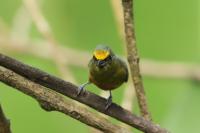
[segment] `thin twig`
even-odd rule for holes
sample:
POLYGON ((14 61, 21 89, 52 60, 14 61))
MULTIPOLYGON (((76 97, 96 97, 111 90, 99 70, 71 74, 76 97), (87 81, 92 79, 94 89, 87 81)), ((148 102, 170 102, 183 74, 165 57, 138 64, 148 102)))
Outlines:
MULTIPOLYGON (((118 31, 118 35, 121 40, 123 47, 124 49, 125 47, 124 45, 125 41, 124 24, 123 13, 123 9, 121 4, 121 0, 110 0, 112 9, 113 9, 113 13, 115 18, 116 27, 118 31)), ((131 84, 132 83, 128 83, 128 86, 125 88, 123 97, 121 106, 126 109, 132 112, 133 108, 132 105, 133 107, 135 96, 135 91, 133 91, 131 84)), ((122 122, 121 125, 130 130, 131 130, 130 126, 123 124, 122 122)))
POLYGON ((123 16, 123 10, 121 4, 121 0, 110 0, 111 5, 113 9, 113 13, 115 17, 116 27, 118 31, 118 35, 122 42, 123 43, 125 43, 125 34, 123 28, 124 30, 124 24, 123 26, 124 21, 123 16))
POLYGON ((148 120, 151 120, 151 116, 149 111, 148 109, 147 102, 145 94, 144 87, 142 82, 142 78, 140 72, 139 61, 139 57, 136 46, 135 29, 134 25, 133 6, 133 0, 122 0, 123 7, 124 13, 124 18, 125 32, 127 44, 126 43, 128 57, 127 57, 129 64, 131 72, 131 76, 134 84, 139 105, 140 109, 140 111, 143 117, 148 120))
POLYGON ((49 24, 47 23, 46 22, 45 18, 41 15, 39 7, 38 7, 36 2, 38 1, 32 0, 23 0, 24 5, 29 12, 32 18, 36 25, 36 27, 39 27, 36 29, 40 30, 39 32, 44 36, 46 37, 44 38, 49 38, 46 40, 50 40, 52 39, 51 43, 52 42, 55 40, 51 38, 53 37, 52 36, 49 24))
POLYGON ((161 128, 157 125, 153 124, 152 122, 148 121, 141 117, 139 117, 124 109, 118 105, 114 103, 112 103, 109 109, 110 110, 105 110, 105 107, 106 99, 99 96, 93 93, 86 91, 81 95, 77 97, 78 90, 77 86, 71 83, 58 78, 42 71, 33 67, 24 64, 16 60, 2 54, 0 54, 0 66, 3 66, 17 73, 18 74, 23 76, 30 80, 35 82, 46 87, 54 90, 62 94, 82 103, 91 107, 96 110, 112 117, 131 126, 143 131, 151 133, 167 133, 167 131, 166 130, 161 128))
POLYGON ((107 120, 100 116, 72 102, 65 99, 60 95, 53 91, 48 89, 25 78, 17 74, 10 70, 3 67, 0 67, 0 81, 1 81, 6 84, 32 97, 38 101, 42 108, 46 110, 47 111, 58 111, 63 113, 88 125, 98 129, 104 132, 113 133, 127 133, 129 132, 119 126, 112 124, 107 120))
MULTIPOLYGON (((183 79, 200 81, 200 66, 196 64, 190 64, 186 63, 176 62, 158 61, 150 59, 142 59, 141 62, 141 72, 143 75, 158 78, 164 78, 183 79)), ((47 44, 44 42, 40 42, 43 44, 41 45, 35 45, 35 43, 31 42, 26 42, 22 40, 15 40, 15 42, 12 41, 6 38, 0 38, 0 45, 1 43, 0 51, 6 53, 4 52, 11 53, 20 53, 31 54, 37 57, 48 59, 51 59, 49 55, 51 54, 51 50, 49 50, 47 44)), ((91 57, 91 55, 87 52, 73 49, 61 46, 59 46, 60 51, 64 56, 61 58, 69 58, 64 62, 68 62, 68 64, 74 65, 79 67, 83 67, 85 68, 87 67, 87 63, 91 57)))
MULTIPOLYGON (((135 97, 135 91, 133 91, 132 86, 131 82, 130 84, 129 82, 128 84, 124 91, 123 99, 121 105, 122 107, 132 112, 133 108, 134 101, 135 97)), ((121 123, 121 126, 129 130, 131 130, 130 126, 126 125, 123 123, 121 123)))
POLYGON ((133 89, 132 84, 128 83, 127 87, 125 88, 123 98, 124 96, 121 106, 122 104, 122 107, 130 111, 132 111, 133 107, 133 103, 135 94, 135 91, 133 91, 132 87, 133 89))
POLYGON ((10 121, 6 118, 2 109, 1 104, 0 106, 0 133, 11 133, 10 125, 10 121))
POLYGON ((67 62, 66 58, 63 59, 64 54, 63 56, 62 52, 60 52, 59 45, 55 38, 54 37, 51 29, 47 21, 41 11, 39 7, 38 1, 36 0, 23 0, 24 4, 24 5, 28 11, 30 15, 33 20, 33 21, 36 26, 36 27, 43 37, 47 40, 49 49, 51 50, 51 54, 47 55, 50 56, 52 58, 56 65, 59 71, 59 73, 63 78, 72 82, 76 83, 76 81, 74 77, 71 72, 67 66, 67 62))
POLYGON ((15 17, 14 15, 12 25, 10 31, 10 36, 13 41, 17 40, 22 39, 26 41, 27 41, 31 38, 30 35, 31 28, 32 24, 32 21, 29 14, 26 10, 24 6, 22 4, 22 7, 21 5, 15 13, 15 17))

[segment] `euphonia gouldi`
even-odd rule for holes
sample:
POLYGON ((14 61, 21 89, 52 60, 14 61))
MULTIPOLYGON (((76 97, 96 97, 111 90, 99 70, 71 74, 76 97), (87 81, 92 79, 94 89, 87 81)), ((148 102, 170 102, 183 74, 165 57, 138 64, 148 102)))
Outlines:
POLYGON ((78 96, 84 90, 85 86, 86 86, 92 83, 96 85, 98 87, 103 90, 109 91, 110 93, 105 106, 105 110, 106 108, 107 110, 112 103, 112 96, 111 92, 112 90, 117 88, 125 82, 127 82, 128 78, 128 69, 126 64, 123 60, 116 56, 113 52, 108 46, 102 45, 98 45, 95 49, 93 53, 93 56, 89 62, 88 66, 89 68, 89 78, 88 82, 84 84, 79 87, 78 96))

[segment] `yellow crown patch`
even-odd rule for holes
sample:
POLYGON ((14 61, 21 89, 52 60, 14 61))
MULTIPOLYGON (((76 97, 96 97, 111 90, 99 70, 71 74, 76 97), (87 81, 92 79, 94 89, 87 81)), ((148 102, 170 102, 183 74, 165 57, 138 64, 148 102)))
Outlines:
POLYGON ((94 53, 95 58, 98 60, 103 60, 108 57, 110 53, 108 52, 110 51, 102 50, 95 50, 94 53))

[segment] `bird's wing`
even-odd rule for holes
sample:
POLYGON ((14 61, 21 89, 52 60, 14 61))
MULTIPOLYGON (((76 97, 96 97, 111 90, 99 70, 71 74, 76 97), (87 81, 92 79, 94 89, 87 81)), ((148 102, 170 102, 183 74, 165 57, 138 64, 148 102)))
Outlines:
POLYGON ((127 64, 124 62, 126 67, 125 66, 126 75, 125 82, 129 81, 128 80, 129 75, 128 68, 127 64))
POLYGON ((125 71, 125 77, 124 81, 127 82, 128 80, 129 75, 128 68, 128 67, 125 61, 122 59, 118 57, 119 60, 122 68, 123 68, 123 71, 125 71))

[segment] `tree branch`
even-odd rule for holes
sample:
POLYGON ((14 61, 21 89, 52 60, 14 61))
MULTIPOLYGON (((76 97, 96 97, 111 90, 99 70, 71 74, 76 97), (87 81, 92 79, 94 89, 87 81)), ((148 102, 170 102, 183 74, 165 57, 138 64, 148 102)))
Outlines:
MULTIPOLYGON (((198 81, 199 83, 200 79, 200 66, 197 64, 192 64, 177 62, 173 62, 159 61, 148 59, 142 59, 141 62, 141 74, 152 77, 159 78, 165 78, 182 79, 198 81)), ((15 42, 11 41, 11 39, 9 38, 1 38, 0 41, 1 45, 0 50, 0 52, 11 53, 15 53, 17 54, 21 53, 30 54, 37 57, 47 59, 51 59, 49 55, 51 55, 51 50, 49 50, 48 45, 44 42, 42 40, 42 45, 36 45, 32 42, 28 42, 28 43, 23 40, 15 40, 15 42), (44 52, 39 52, 42 51, 44 52)), ((68 58, 67 62, 65 59, 65 64, 69 63, 69 64, 77 66, 86 68, 87 66, 85 62, 89 61, 91 55, 87 52, 73 49, 61 46, 59 46, 59 51, 62 52, 63 58, 68 57, 68 58)))
POLYGON ((131 72, 131 76, 134 84, 139 105, 140 109, 140 111, 143 117, 148 120, 151 120, 151 116, 149 111, 148 110, 147 101, 145 95, 144 87, 142 82, 142 78, 140 73, 139 60, 139 56, 137 50, 136 43, 135 30, 134 23, 133 4, 133 0, 122 0, 123 8, 124 12, 124 16, 125 32, 127 44, 126 47, 127 47, 127 51, 128 57, 127 57, 129 64, 131 72))
POLYGON ((135 115, 128 111, 113 103, 109 109, 109 110, 105 111, 105 107, 106 99, 98 96, 98 95, 92 93, 87 91, 83 94, 78 97, 77 98, 78 87, 68 82, 51 75, 33 67, 24 64, 16 60, 6 56, 2 54, 0 54, 0 65, 5 67, 17 73, 18 74, 23 76, 30 80, 35 82, 46 87, 56 91, 75 100, 87 105, 93 108, 98 111, 110 116, 118 120, 138 129, 142 131, 146 131, 150 133, 164 133, 168 132, 166 130, 161 128, 157 125, 153 124, 153 123, 135 115))
MULTIPOLYGON (((1 81, 8 85, 13 87, 22 92, 32 97, 37 100, 43 109, 47 111, 58 111, 63 113, 88 125, 107 133, 130 133, 125 129, 119 126, 111 124, 109 121, 98 115, 97 114, 90 111, 85 108, 80 106, 73 102, 65 99, 60 95, 46 88, 27 79, 15 73, 14 72, 3 67, 0 67, 0 81, 1 81)), ((9 132, 4 132, 7 133, 9 132)), ((0 126, 1 127, 1 123, 0 126)), ((1 132, 1 128, 0 129, 1 132)))
POLYGON ((0 133, 11 133, 10 126, 10 122, 5 116, 1 107, 1 104, 0 106, 0 133))

